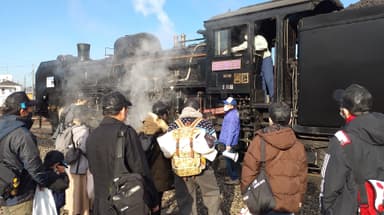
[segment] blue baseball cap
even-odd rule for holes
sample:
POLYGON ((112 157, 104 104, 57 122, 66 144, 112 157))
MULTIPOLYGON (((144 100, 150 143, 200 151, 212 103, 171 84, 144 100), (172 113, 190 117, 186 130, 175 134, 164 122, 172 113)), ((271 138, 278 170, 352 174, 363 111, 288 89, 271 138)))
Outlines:
POLYGON ((232 97, 228 97, 227 99, 222 102, 226 105, 228 105, 229 104, 234 106, 237 105, 237 101, 232 97))

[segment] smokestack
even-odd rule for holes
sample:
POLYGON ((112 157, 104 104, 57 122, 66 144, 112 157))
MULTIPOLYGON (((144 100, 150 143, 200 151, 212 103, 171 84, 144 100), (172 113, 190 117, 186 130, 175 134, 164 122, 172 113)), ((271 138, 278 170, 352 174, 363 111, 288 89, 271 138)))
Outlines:
POLYGON ((178 36, 176 33, 173 37, 173 48, 177 48, 178 46, 178 36))
POLYGON ((90 60, 90 44, 84 43, 78 43, 77 45, 78 57, 80 61, 85 61, 90 60))
POLYGON ((183 32, 181 35, 181 46, 184 47, 185 47, 186 36, 183 32))

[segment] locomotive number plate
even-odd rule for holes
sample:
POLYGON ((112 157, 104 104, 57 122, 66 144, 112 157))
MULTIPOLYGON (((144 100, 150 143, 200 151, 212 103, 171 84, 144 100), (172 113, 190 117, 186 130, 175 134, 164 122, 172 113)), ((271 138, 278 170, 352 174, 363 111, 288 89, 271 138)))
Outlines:
POLYGON ((46 88, 54 88, 55 87, 55 83, 54 76, 49 76, 47 77, 46 78, 46 88))
POLYGON ((248 84, 249 82, 249 74, 247 73, 235 73, 234 76, 234 84, 248 84))
POLYGON ((211 68, 213 72, 218 71, 231 70, 240 69, 241 67, 241 59, 233 59, 235 60, 231 60, 213 61, 211 67, 211 68))

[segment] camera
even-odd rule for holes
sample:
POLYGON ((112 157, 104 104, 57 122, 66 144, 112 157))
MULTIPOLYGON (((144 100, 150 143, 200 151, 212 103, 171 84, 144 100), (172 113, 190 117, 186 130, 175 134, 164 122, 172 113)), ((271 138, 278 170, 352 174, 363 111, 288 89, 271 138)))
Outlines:
POLYGON ((225 157, 226 157, 234 161, 234 162, 238 162, 237 161, 239 157, 239 153, 235 152, 231 152, 226 150, 226 145, 222 143, 218 142, 215 147, 217 151, 225 157))

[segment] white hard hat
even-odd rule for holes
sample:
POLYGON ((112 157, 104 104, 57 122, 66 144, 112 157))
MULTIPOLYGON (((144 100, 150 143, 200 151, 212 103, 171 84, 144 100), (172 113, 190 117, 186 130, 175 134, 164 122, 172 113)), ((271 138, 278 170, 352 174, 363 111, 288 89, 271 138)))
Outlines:
POLYGON ((267 50, 268 48, 268 44, 266 40, 263 36, 259 35, 257 35, 256 37, 255 35, 254 41, 255 49, 256 51, 260 51, 267 50))

